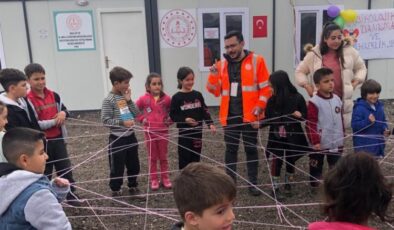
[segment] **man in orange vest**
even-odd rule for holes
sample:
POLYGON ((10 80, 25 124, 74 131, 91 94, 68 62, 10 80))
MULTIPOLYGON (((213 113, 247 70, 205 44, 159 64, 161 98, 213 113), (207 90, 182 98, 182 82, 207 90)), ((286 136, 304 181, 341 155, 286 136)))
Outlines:
POLYGON ((232 31, 225 35, 224 41, 226 52, 223 59, 215 63, 210 69, 207 85, 207 90, 217 97, 221 96, 221 100, 219 116, 220 121, 224 129, 226 148, 225 156, 226 172, 236 181, 237 155, 241 134, 246 154, 250 194, 256 196, 261 195, 261 191, 255 186, 257 184, 258 166, 257 138, 259 122, 262 119, 266 103, 271 94, 270 88, 268 84, 268 80, 269 74, 263 57, 252 52, 244 49, 244 42, 242 33, 236 31, 232 31))

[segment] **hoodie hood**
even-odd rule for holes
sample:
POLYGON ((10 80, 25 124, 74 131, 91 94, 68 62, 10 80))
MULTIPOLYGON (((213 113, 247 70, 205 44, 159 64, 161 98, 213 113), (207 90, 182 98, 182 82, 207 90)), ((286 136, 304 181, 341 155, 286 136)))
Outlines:
MULTIPOLYGON (((369 110, 374 111, 371 106, 366 100, 362 98, 358 98, 355 103, 355 106, 359 106, 367 108, 369 110)), ((382 103, 378 100, 374 105, 377 111, 382 105, 382 103)))
POLYGON ((12 203, 19 195, 23 191, 30 185, 40 179, 44 175, 34 173, 24 170, 19 169, 12 165, 8 163, 0 163, 0 189, 1 193, 0 210, 0 216, 4 214, 4 213, 12 203))
POLYGON ((6 96, 6 92, 4 92, 0 94, 0 101, 1 101, 7 105, 13 105, 25 110, 25 109, 27 106, 25 101, 19 98, 18 101, 18 102, 12 100, 6 96))

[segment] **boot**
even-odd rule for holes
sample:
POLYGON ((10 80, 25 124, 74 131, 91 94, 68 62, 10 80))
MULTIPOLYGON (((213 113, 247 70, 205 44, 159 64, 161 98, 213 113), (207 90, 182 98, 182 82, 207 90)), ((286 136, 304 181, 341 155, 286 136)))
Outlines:
POLYGON ((291 185, 294 181, 294 173, 286 173, 285 176, 285 183, 284 190, 285 188, 285 193, 289 195, 291 194, 291 185))
POLYGON ((166 160, 160 160, 161 175, 162 183, 163 187, 167 189, 171 189, 172 188, 172 184, 169 177, 168 172, 168 161, 166 160))
POLYGON ((272 187, 273 185, 272 189, 271 194, 274 199, 275 197, 276 196, 277 201, 283 201, 284 198, 279 189, 280 177, 281 176, 273 176, 272 179, 273 182, 272 187))
POLYGON ((153 190, 154 191, 159 189, 159 183, 157 173, 157 162, 158 161, 150 159, 150 178, 151 190, 153 190))

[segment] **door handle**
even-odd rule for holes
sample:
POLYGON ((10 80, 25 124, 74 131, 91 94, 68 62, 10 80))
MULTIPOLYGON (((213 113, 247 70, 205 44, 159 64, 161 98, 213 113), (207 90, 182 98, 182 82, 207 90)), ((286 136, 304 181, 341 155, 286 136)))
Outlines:
POLYGON ((108 70, 109 66, 109 60, 108 56, 105 56, 105 66, 108 70))

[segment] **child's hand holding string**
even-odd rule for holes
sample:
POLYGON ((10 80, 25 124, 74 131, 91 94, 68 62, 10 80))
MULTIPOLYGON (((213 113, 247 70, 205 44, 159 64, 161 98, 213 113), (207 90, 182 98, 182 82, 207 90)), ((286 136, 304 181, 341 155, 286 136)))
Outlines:
POLYGON ((70 184, 68 180, 64 178, 56 177, 58 178, 54 178, 53 180, 53 184, 54 183, 59 187, 66 187, 70 186, 70 184))
POLYGON ((191 118, 186 118, 185 121, 188 125, 193 126, 197 126, 198 124, 198 123, 195 119, 191 118))
POLYGON ((386 129, 385 130, 383 133, 384 136, 387 137, 390 135, 390 130, 386 129))
POLYGON ((301 118, 302 116, 302 114, 298 111, 294 111, 292 114, 293 116, 297 118, 301 118))
POLYGON ((210 124, 209 127, 211 131, 212 134, 216 134, 216 128, 214 124, 210 124))
POLYGON ((372 114, 370 114, 368 118, 371 123, 374 123, 376 119, 375 120, 375 116, 372 114))

